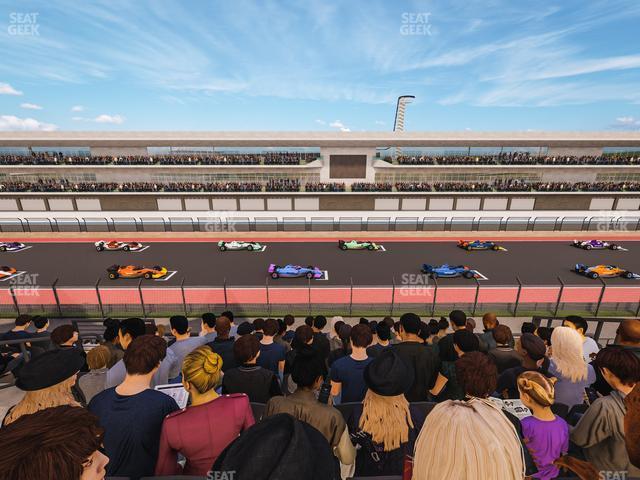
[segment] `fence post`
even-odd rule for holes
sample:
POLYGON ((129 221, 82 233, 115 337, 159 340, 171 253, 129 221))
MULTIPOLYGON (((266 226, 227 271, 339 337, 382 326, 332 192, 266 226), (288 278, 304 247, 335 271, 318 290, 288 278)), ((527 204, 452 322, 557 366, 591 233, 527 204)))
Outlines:
POLYGON ((62 314, 61 306, 58 295, 56 286, 58 282, 58 278, 56 278, 52 285, 52 289, 53 293, 56 303, 59 315, 60 317, 64 316, 62 314))
POLYGON ((564 283, 562 279, 558 276, 557 279, 560 283, 561 284, 556 303, 553 316, 557 317, 558 312, 559 308, 559 304, 560 304, 565 284, 564 283))
POLYGON ((600 277, 598 277, 598 278, 602 284, 602 288, 599 297, 598 301, 594 315, 594 317, 597 317, 599 312, 600 308, 605 292, 607 285, 604 280, 600 277))
POLYGON ((18 316, 21 314, 20 311, 19 305, 17 299, 13 286, 13 285, 10 284, 9 287, 10 292, 16 311, 18 316))
POLYGON ((143 297, 142 290, 142 282, 143 280, 141 279, 138 284, 138 288, 141 306, 142 310, 143 318, 147 319, 146 309, 143 297))
POLYGON ((307 278, 308 282, 308 314, 310 317, 312 309, 311 306, 311 279, 309 278, 307 278))
POLYGON ((433 295, 433 299, 431 308, 431 312, 430 316, 434 317, 435 312, 437 295, 438 287, 438 283, 436 278, 433 278, 433 279, 435 286, 433 295))
POLYGON ((181 293, 183 305, 184 312, 185 316, 188 316, 187 309, 186 298, 184 288, 185 278, 183 277, 180 287, 181 289, 181 293))
POLYGON ((352 316, 353 298, 353 279, 354 278, 350 277, 350 299, 349 310, 349 314, 350 318, 352 316))
POLYGON ((394 308, 395 302, 395 292, 396 286, 395 281, 395 277, 392 277, 392 296, 391 303, 390 312, 389 316, 393 317, 394 308))
POLYGON ((104 319, 105 317, 103 305, 99 289, 99 285, 101 280, 102 279, 98 278, 95 287, 97 297, 100 308, 102 318, 104 319))
POLYGON ((224 277, 223 282, 224 300, 225 306, 225 310, 229 309, 228 308, 227 289, 227 284, 226 277, 224 277))
POLYGON ((638 306, 636 310, 635 315, 636 318, 639 317, 640 313, 640 300, 638 303, 638 306))
POLYGON ((515 317, 517 317, 517 312, 519 305, 520 298, 522 289, 522 283, 518 276, 516 276, 516 279, 518 283, 518 289, 514 308, 513 315, 515 317))
POLYGON ((472 311, 472 316, 475 316, 476 312, 477 304, 479 295, 480 285, 479 281, 474 276, 474 280, 476 283, 476 289, 474 303, 472 311))
POLYGON ((265 286, 266 296, 268 317, 271 317, 271 306, 269 296, 269 286, 268 284, 269 276, 265 277, 265 286))

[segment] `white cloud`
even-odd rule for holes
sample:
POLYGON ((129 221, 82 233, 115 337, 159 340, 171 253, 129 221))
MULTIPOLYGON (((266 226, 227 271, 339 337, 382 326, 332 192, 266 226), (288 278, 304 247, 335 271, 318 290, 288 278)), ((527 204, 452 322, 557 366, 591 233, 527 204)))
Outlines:
POLYGON ((376 120, 375 123, 376 125, 380 125, 382 126, 386 125, 386 122, 385 122, 381 120, 376 120))
POLYGON ((125 121, 125 118, 120 115, 116 114, 116 115, 101 114, 93 119, 94 122, 98 123, 121 124, 125 121))
POLYGON ((339 129, 342 132, 350 132, 351 130, 339 120, 335 120, 335 121, 330 123, 329 125, 330 127, 339 129))
POLYGON ((85 107, 81 105, 76 105, 71 108, 72 113, 73 112, 83 112, 85 107))
POLYGON ((0 95, 12 95, 19 96, 23 94, 23 92, 15 89, 9 84, 5 83, 0 83, 0 95))
POLYGON ((316 119, 315 122, 320 125, 326 125, 326 122, 324 120, 320 119, 316 119))
POLYGON ((83 117, 79 116, 75 116, 71 118, 73 119, 71 120, 76 121, 88 121, 90 120, 83 117))
POLYGON ((632 116, 622 116, 615 118, 615 122, 612 126, 613 128, 620 129, 635 130, 640 129, 640 120, 632 116))
POLYGON ((0 118, 0 131, 53 131, 58 129, 57 125, 41 122, 32 118, 21 118, 9 115, 2 115, 0 118))
POLYGON ((44 108, 41 106, 36 104, 30 103, 23 103, 19 106, 24 109, 35 110, 41 110, 44 108))

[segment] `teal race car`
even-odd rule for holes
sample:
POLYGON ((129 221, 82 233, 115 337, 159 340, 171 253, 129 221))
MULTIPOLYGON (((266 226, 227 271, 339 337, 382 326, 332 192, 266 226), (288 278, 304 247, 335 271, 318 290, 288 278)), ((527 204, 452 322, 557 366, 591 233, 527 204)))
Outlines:
POLYGON ((340 249, 345 250, 365 250, 363 249, 372 250, 380 250, 381 246, 373 242, 367 241, 363 241, 351 240, 349 241, 339 240, 338 244, 340 249))

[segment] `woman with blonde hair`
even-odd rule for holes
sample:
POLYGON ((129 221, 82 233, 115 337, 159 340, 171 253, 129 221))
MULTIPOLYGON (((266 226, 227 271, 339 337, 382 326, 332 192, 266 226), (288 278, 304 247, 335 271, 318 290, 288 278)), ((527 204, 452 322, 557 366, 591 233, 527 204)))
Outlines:
POLYGON ((508 480, 520 480, 524 478, 524 462, 520 441, 513 425, 498 408, 486 400, 474 398, 468 401, 460 401, 450 400, 437 404, 427 417, 416 442, 412 480, 448 479, 463 480, 493 479, 508 480))
POLYGON ((72 389, 76 383, 78 373, 85 363, 84 358, 77 349, 56 349, 44 353, 34 358, 20 369, 16 382, 17 387, 26 392, 25 396, 14 406, 10 408, 2 423, 3 426, 9 425, 24 415, 29 415, 48 408, 66 405, 73 406, 82 406, 74 397, 72 389))
POLYGON ((184 359, 182 367, 182 384, 190 395, 191 405, 187 408, 167 416, 163 424, 158 459, 155 472, 156 476, 183 475, 205 476, 219 455, 240 433, 253 425, 254 420, 248 396, 244 394, 218 395, 215 390, 221 384, 222 370, 222 358, 205 345, 198 348, 187 355, 184 359), (178 462, 178 452, 187 459, 183 468, 178 462))
POLYGON ((357 406, 348 420, 348 426, 351 440, 357 449, 355 477, 402 475, 404 456, 411 456, 418 432, 424 419, 424 415, 420 416, 419 410, 412 410, 403 393, 411 387, 414 377, 413 368, 405 363, 395 350, 387 349, 374 358, 365 368, 363 377, 368 388, 362 405, 357 406))
POLYGON ((558 417, 552 412, 551 407, 554 403, 556 378, 548 378, 537 371, 525 371, 518 377, 517 382, 520 398, 524 405, 532 411, 532 415, 521 420, 522 430, 525 443, 539 471, 533 477, 544 480, 549 480, 557 477, 561 472, 554 462, 567 453, 569 448, 569 426, 562 418, 558 417))
POLYGON ((575 406, 582 404, 584 400, 585 388, 596 381, 596 375, 593 367, 585 362, 583 355, 583 340, 578 332, 568 327, 558 327, 553 330, 551 340, 552 348, 550 357, 549 374, 557 378, 555 386, 555 401, 565 405, 570 409, 575 406))

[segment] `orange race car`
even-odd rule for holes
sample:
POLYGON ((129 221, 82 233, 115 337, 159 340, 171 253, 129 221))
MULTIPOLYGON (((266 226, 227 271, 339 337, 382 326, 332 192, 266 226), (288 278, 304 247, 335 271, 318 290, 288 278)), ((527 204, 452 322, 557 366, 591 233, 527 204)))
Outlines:
POLYGON ((0 266, 0 279, 7 278, 17 273, 17 271, 15 268, 7 266, 0 266))
POLYGON ((612 265, 602 265, 588 266, 584 264, 577 264, 574 268, 575 272, 593 279, 600 277, 623 277, 629 279, 640 279, 640 275, 625 269, 612 265))
POLYGON ((151 268, 128 265, 124 266, 118 265, 113 265, 107 269, 109 278, 113 280, 121 277, 124 278, 136 278, 155 279, 165 277, 168 271, 166 267, 155 266, 151 268))

